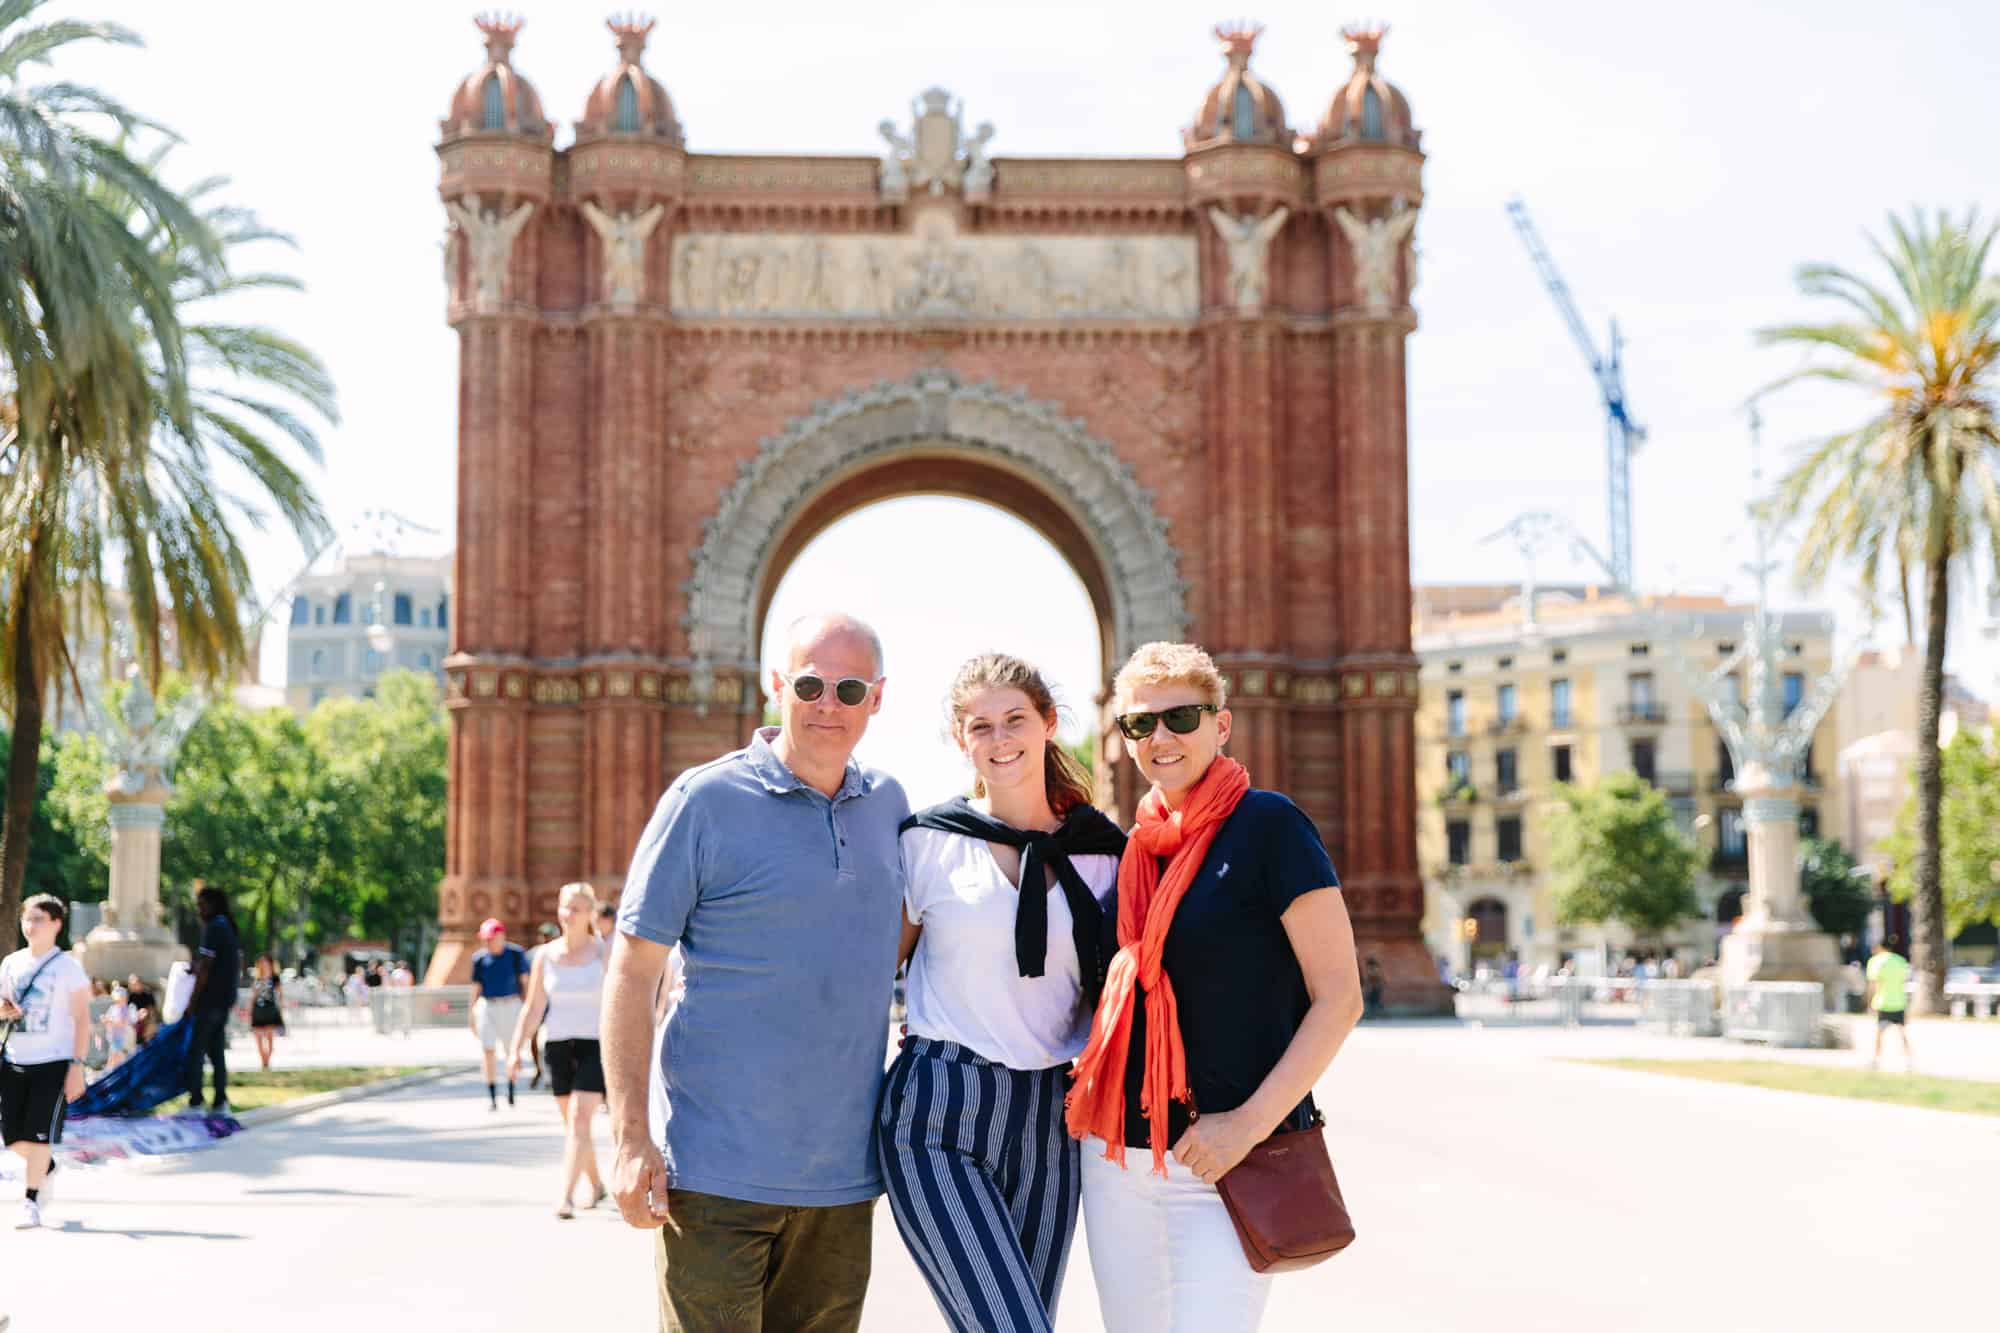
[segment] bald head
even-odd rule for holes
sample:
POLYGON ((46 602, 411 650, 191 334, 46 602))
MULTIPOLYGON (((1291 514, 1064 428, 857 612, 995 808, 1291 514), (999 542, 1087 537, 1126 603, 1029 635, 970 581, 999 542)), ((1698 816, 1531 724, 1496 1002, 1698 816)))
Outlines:
POLYGON ((786 638, 787 670, 796 670, 803 664, 813 660, 822 650, 840 646, 864 648, 872 662, 871 678, 884 674, 884 660, 880 638, 871 626, 853 616, 838 612, 813 614, 796 619, 788 628, 786 638))

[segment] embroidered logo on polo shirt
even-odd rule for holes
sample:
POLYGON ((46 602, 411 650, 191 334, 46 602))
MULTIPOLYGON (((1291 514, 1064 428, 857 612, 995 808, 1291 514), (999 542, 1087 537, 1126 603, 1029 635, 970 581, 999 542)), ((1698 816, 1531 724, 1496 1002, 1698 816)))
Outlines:
POLYGON ((1224 862, 1217 872, 1217 879, 1219 880, 1226 876, 1230 868, 1230 863, 1224 862))

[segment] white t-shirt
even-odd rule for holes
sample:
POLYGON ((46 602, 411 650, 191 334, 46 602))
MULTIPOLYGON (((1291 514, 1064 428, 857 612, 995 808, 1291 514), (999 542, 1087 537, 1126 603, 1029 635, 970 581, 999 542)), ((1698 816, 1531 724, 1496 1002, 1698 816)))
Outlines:
POLYGON ((80 964, 66 952, 58 951, 52 960, 47 954, 37 958, 24 947, 0 962, 0 993, 20 1005, 24 1012, 6 1043, 4 1059, 15 1066, 74 1060, 89 1035, 75 1031, 72 996, 79 990, 88 993, 91 982, 80 964))
MULTIPOLYGON (((1016 887, 1001 871, 986 841, 920 826, 900 835, 906 881, 905 912, 924 929, 911 962, 907 987, 908 1024, 911 1035, 955 1042, 994 1062, 1019 1070, 1044 1070, 1073 1060, 1086 1045, 1093 1016, 1083 1005, 1081 978, 1067 899, 1059 885, 1046 889, 1049 935, 1043 977, 1020 977, 1015 952, 1016 887)), ((1072 858, 1073 864, 1100 904, 1114 892, 1119 858, 1095 853, 1072 858)))

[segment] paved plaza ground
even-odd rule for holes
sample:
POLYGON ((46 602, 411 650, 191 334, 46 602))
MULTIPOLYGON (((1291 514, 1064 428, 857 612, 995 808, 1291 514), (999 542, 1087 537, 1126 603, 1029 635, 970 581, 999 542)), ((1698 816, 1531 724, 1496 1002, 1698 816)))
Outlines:
MULTIPOLYGON (((1573 1063, 1579 1057, 1652 1054, 1664 1044, 1627 1033, 1390 1024, 1362 1028, 1322 1089, 1337 1166, 1361 1235, 1352 1251, 1310 1272, 1278 1279, 1267 1330, 1834 1330, 1978 1323, 2000 1194, 2000 1120, 1687 1081, 1573 1063)), ((0 1230, 0 1305, 18 1333, 89 1327, 165 1332, 296 1329, 651 1329, 650 1242, 604 1209, 564 1224, 550 1216, 558 1146, 552 1102, 533 1093, 513 1112, 488 1113, 475 1075, 459 1071, 439 1081, 265 1125, 197 1154, 69 1173, 42 1233, 0 1230)), ((865 1328, 883 1331, 942 1327, 883 1207, 865 1328)), ((416 1051, 466 1034, 421 1034, 405 1043, 358 1033, 317 1044, 322 1055, 359 1063, 422 1063, 416 1051)), ((1058 1326, 1078 1333, 1101 1328, 1086 1249, 1080 1237, 1058 1326)), ((0 1227, 11 1222, 19 1177, 0 1184, 0 1227)))

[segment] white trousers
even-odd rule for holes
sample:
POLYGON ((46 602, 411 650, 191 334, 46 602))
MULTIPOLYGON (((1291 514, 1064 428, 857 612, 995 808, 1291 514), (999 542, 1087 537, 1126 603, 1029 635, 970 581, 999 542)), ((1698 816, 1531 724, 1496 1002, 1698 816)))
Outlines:
POLYGON ((1106 1333, 1254 1333, 1262 1319, 1272 1279, 1251 1269, 1218 1192, 1168 1156, 1166 1179, 1152 1173, 1150 1149, 1128 1148, 1124 1169, 1103 1158, 1101 1142, 1091 1139, 1083 1145, 1082 1199, 1088 1249, 1106 1333))

